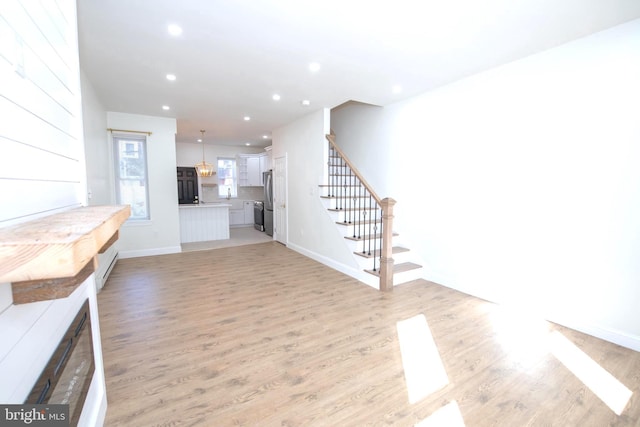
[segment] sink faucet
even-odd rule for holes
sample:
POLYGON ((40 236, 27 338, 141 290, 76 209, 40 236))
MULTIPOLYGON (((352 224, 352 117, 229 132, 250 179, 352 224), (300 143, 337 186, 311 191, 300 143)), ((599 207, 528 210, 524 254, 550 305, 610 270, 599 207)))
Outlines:
POLYGON ((231 190, 232 189, 228 188, 228 193, 226 199, 229 200, 230 200, 231 196, 231 190))

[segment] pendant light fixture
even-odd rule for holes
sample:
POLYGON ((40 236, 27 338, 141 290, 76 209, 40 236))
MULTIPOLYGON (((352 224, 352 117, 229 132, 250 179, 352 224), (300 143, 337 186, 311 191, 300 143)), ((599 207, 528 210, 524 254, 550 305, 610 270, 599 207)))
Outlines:
POLYGON ((195 166, 198 176, 203 177, 212 177, 215 173, 213 169, 213 165, 210 163, 205 161, 204 148, 204 134, 205 130, 200 130, 202 137, 201 136, 202 144, 202 156, 203 154, 202 162, 196 164, 195 166))

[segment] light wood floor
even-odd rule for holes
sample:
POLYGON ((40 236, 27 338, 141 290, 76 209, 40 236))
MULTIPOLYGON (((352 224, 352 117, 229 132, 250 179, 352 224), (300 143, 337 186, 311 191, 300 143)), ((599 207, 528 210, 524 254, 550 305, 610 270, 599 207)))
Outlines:
POLYGON ((536 344, 540 334, 529 328, 508 332, 518 322, 495 323, 503 316, 500 307, 429 282, 417 281, 397 287, 392 293, 384 294, 273 242, 261 244, 119 261, 98 297, 108 400, 106 426, 341 426, 386 425, 411 426, 427 419, 423 425, 453 425, 452 421, 437 422, 428 416, 454 401, 466 426, 640 426, 640 354, 555 325, 543 324, 567 338, 634 393, 620 416, 615 414, 555 357, 536 344), (421 400, 409 405, 396 323, 420 314, 425 315, 450 383, 421 400))

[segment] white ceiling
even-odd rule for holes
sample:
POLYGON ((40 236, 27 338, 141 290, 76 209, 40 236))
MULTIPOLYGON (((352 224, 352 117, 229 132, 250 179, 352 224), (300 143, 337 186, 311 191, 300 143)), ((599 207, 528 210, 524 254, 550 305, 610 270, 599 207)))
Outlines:
POLYGON ((322 106, 332 108, 350 100, 379 105, 386 105, 467 76, 640 17, 640 1, 634 0, 345 0, 78 0, 79 41, 81 65, 106 109, 112 111, 178 118, 178 142, 194 142, 205 128, 205 142, 232 145, 250 143, 261 146, 270 145, 262 136, 322 106), (183 29, 182 35, 175 37, 168 35, 168 24, 179 24, 183 29), (314 61, 322 66, 315 74, 307 66, 314 61), (176 81, 170 82, 164 77, 169 73, 177 75, 176 81), (393 85, 401 85, 402 93, 393 93, 393 85), (312 104, 304 108, 299 102, 305 98, 312 104), (271 100, 274 93, 281 94, 281 101, 271 100), (162 111, 162 105, 170 106, 170 111, 162 111))

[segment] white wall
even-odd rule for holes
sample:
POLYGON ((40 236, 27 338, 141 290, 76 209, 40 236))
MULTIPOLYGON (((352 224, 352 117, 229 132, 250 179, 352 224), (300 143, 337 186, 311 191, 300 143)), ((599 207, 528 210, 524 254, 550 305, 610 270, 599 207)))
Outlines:
POLYGON ((387 110, 382 107, 366 104, 356 103, 352 101, 331 110, 331 128, 336 134, 336 141, 350 159, 358 159, 356 167, 368 183, 373 187, 380 198, 391 197, 398 192, 389 186, 387 173, 379 173, 387 169, 393 151, 392 144, 375 144, 371 142, 390 138, 393 124, 386 120, 387 110), (353 143, 357 141, 363 143, 353 143))
POLYGON ((360 275, 357 265, 346 245, 335 245, 344 239, 322 205, 318 185, 324 183, 326 149, 327 145, 325 135, 329 133, 328 122, 329 110, 323 109, 312 113, 286 126, 273 130, 273 145, 272 153, 274 161, 279 157, 287 155, 288 173, 287 193, 288 237, 287 246, 310 257, 351 275, 360 275))
POLYGON ((81 73, 82 101, 83 121, 84 127, 83 132, 84 138, 87 180, 88 204, 92 206, 96 205, 115 204, 112 160, 107 129, 107 113, 100 101, 91 82, 82 71, 81 73))
POLYGON ((517 304, 535 310, 550 319, 640 351, 640 263, 640 143, 640 21, 637 20, 460 81, 384 109, 381 135, 370 135, 370 108, 354 106, 336 111, 332 116, 332 126, 345 150, 365 171, 373 166, 362 154, 364 145, 391 153, 387 166, 378 164, 386 194, 397 199, 397 231, 413 237, 413 247, 426 261, 427 277, 437 282, 490 300, 517 304))
MULTIPOLYGON (((81 98, 77 43, 76 0, 61 0, 42 2, 7 0, 0 4, 0 98, 0 169, 2 173, 0 180, 0 228, 62 211, 84 204, 86 183, 83 144, 81 98)), ((22 403, 26 397, 84 300, 89 298, 92 311, 94 349, 96 353, 96 369, 79 425, 102 425, 106 409, 106 398, 94 280, 93 274, 67 298, 29 304, 13 305, 9 284, 0 284, 0 399, 1 403, 22 403)))
POLYGON ((127 221, 120 230, 119 253, 122 258, 181 252, 180 241, 176 173, 176 149, 175 145, 176 123, 175 119, 114 112, 107 112, 107 127, 115 129, 133 130, 152 133, 147 139, 147 151, 150 221, 127 221))
MULTIPOLYGON (((87 187, 87 201, 89 206, 115 204, 114 169, 112 165, 112 154, 109 143, 110 138, 107 129, 107 113, 100 101, 91 82, 81 70, 82 105, 83 117, 83 129, 86 165, 87 187)), ((117 260, 120 241, 117 241, 103 253, 98 255, 98 267, 95 272, 95 283, 97 292, 102 289, 111 270, 117 260)))

